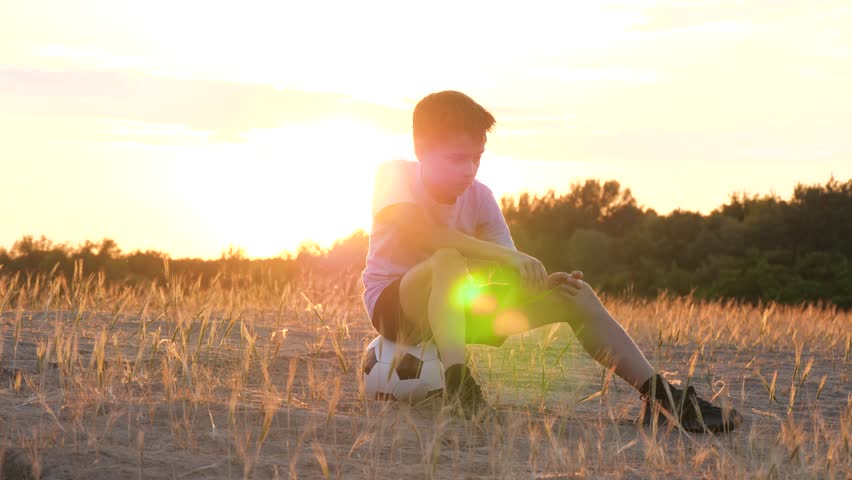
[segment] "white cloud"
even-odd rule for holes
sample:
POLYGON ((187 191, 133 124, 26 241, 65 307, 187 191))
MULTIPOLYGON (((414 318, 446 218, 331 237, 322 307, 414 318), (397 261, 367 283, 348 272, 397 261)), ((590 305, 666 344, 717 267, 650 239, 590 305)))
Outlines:
POLYGON ((397 114, 393 109, 353 99, 340 94, 308 92, 291 89, 281 89, 266 85, 159 77, 121 70, 75 69, 55 70, 4 68, 0 65, 0 98, 7 113, 55 115, 115 119, 143 124, 180 125, 193 130, 216 133, 216 138, 236 138, 240 133, 255 128, 271 128, 330 116, 351 114, 368 117, 380 123, 397 114))

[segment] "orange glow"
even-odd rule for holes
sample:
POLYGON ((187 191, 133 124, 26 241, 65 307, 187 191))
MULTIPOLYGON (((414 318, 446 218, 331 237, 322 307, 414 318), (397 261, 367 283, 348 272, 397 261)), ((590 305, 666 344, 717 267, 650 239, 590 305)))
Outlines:
POLYGON ((508 336, 517 333, 529 330, 529 320, 523 312, 516 310, 504 310, 496 316, 494 324, 494 330, 496 334, 508 336))
POLYGON ((471 312, 477 315, 489 314, 495 312, 498 305, 495 296, 488 294, 481 294, 474 298, 471 305, 471 312))
POLYGON ((251 131, 245 137, 246 142, 238 147, 204 149, 200 160, 183 162, 177 166, 174 178, 175 187, 202 221, 208 238, 223 245, 228 242, 243 248, 249 256, 263 257, 279 254, 285 249, 294 251, 302 241, 309 240, 328 248, 336 239, 357 229, 369 230, 370 221, 369 201, 372 190, 375 167, 384 159, 393 158, 395 150, 404 155, 406 140, 381 131, 367 123, 346 119, 329 119, 301 126, 251 131))

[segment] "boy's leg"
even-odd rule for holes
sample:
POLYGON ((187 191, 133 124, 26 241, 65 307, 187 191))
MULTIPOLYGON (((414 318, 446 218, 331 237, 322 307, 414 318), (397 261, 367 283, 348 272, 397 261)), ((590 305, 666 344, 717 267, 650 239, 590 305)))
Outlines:
POLYGON ((429 259, 417 265, 407 272, 400 281, 399 302, 405 317, 415 323, 414 327, 422 331, 429 327, 445 369, 445 392, 450 400, 458 407, 465 416, 490 411, 481 390, 466 365, 466 317, 464 303, 458 296, 472 280, 467 268, 467 261, 457 250, 445 248, 436 250, 429 259))
POLYGON ((406 317, 421 325, 429 325, 442 362, 445 368, 455 364, 464 364, 466 356, 465 341, 465 317, 463 304, 452 300, 453 287, 458 283, 466 281, 468 274, 465 257, 453 249, 443 248, 435 251, 431 257, 412 268, 402 277, 399 290, 400 305, 406 317))
POLYGON ((521 289, 519 305, 511 305, 496 314, 495 327, 499 335, 510 335, 549 324, 560 322, 568 322, 584 349, 601 364, 607 367, 613 367, 617 375, 638 389, 656 372, 631 337, 610 314, 592 289, 586 282, 580 281, 581 287, 576 295, 567 299, 553 291, 516 287, 521 289))
POLYGON ((670 412, 684 430, 696 432, 725 432, 735 429, 744 419, 735 409, 718 407, 700 398, 692 386, 682 390, 671 385, 663 377, 656 373, 632 339, 609 313, 587 283, 580 281, 581 287, 575 296, 566 298, 554 292, 527 290, 520 296, 530 300, 504 312, 498 312, 495 327, 501 327, 500 334, 510 334, 556 322, 569 322, 586 351, 602 364, 614 367, 615 373, 639 390, 645 402, 643 413, 640 417, 644 423, 648 424, 660 417, 657 412, 664 410, 670 412), (499 321, 502 315, 506 318, 521 318, 516 327, 511 321, 503 325, 499 321))
MULTIPOLYGON (((650 417, 659 418, 656 412, 663 410, 672 413, 682 427, 690 431, 729 431, 737 427, 744 419, 735 409, 717 407, 699 398, 691 386, 683 390, 677 389, 656 373, 636 344, 611 315, 588 284, 582 281, 575 295, 567 297, 545 289, 528 289, 511 280, 508 284, 498 284, 508 302, 482 301, 472 306, 471 315, 481 315, 492 306, 496 306, 490 323, 496 336, 510 335, 559 321, 569 323, 586 351, 605 366, 613 368, 616 374, 639 390, 645 402, 643 421, 648 423, 650 417)), ((459 282, 472 283, 465 258, 454 249, 442 249, 406 274, 400 286, 400 301, 404 313, 430 325, 443 362, 452 362, 445 375, 448 393, 457 394, 463 405, 474 406, 474 411, 485 404, 480 388, 470 376, 465 365, 465 342, 467 321, 464 304, 453 297, 460 288, 459 282)))
MULTIPOLYGON (((553 292, 527 288, 516 285, 512 287, 521 289, 519 305, 508 305, 501 311, 496 312, 495 327, 497 334, 508 336, 544 325, 559 322, 569 323, 586 351, 602 364, 615 367, 615 373, 637 389, 654 374, 654 370, 633 340, 609 313, 587 283, 581 282, 583 287, 574 298, 567 300, 553 292)), ((465 363, 465 318, 464 305, 452 298, 453 292, 458 291, 459 282, 469 281, 468 262, 476 270, 486 270, 489 264, 467 259, 456 250, 444 248, 435 251, 431 258, 415 266, 404 275, 400 283, 399 296, 403 314, 420 325, 430 325, 444 367, 465 363)))

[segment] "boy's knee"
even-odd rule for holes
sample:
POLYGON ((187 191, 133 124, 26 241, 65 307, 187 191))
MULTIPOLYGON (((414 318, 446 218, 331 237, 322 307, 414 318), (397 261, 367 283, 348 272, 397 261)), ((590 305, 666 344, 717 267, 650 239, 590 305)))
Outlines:
POLYGON ((446 273, 461 273, 467 269, 466 259, 457 249, 451 248, 440 248, 435 251, 430 258, 430 262, 432 267, 433 273, 437 272, 446 273))

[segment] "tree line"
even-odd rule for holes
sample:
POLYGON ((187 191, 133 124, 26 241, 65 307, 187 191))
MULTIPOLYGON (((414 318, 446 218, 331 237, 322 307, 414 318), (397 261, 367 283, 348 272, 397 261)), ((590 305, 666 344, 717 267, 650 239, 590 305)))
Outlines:
POLYGON ((580 269, 595 287, 608 292, 628 292, 643 296, 653 296, 664 290, 678 294, 692 294, 701 298, 731 298, 749 301, 792 303, 825 301, 846 309, 852 306, 852 180, 841 182, 832 178, 823 185, 798 184, 788 200, 775 195, 732 194, 728 202, 706 215, 690 211, 676 210, 666 215, 638 206, 629 189, 624 189, 615 181, 600 182, 593 180, 573 184, 567 194, 557 196, 551 191, 542 196, 521 195, 518 199, 502 198, 502 208, 518 248, 542 260, 549 270, 580 269))
MULTIPOLYGON (((774 301, 783 303, 826 302, 848 310, 852 302, 852 180, 842 182, 832 178, 824 184, 797 184, 789 200, 771 195, 732 194, 727 202, 708 214, 679 210, 663 215, 639 205, 629 190, 615 181, 588 180, 571 184, 567 192, 558 195, 552 190, 542 195, 501 198, 502 210, 518 248, 542 260, 549 271, 580 269, 595 288, 604 292, 652 297, 663 291, 705 298, 728 298, 751 302, 774 301)), ((217 259, 170 259, 163 253, 149 250, 125 253, 110 239, 78 245, 58 244, 46 238, 23 237, 8 250, 0 247, 0 274, 60 273, 70 278, 80 261, 87 272, 102 272, 107 282, 163 281, 166 260, 171 273, 199 277, 204 282, 217 278, 240 282, 287 281, 304 272, 327 273, 360 272, 364 267, 369 237, 361 230, 325 249, 307 242, 295 254, 267 259, 248 259, 242 250, 229 249, 217 259)))

